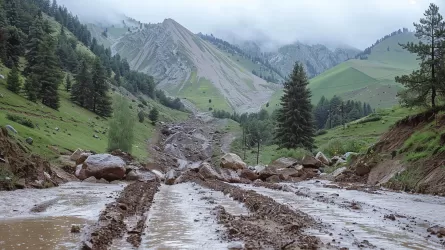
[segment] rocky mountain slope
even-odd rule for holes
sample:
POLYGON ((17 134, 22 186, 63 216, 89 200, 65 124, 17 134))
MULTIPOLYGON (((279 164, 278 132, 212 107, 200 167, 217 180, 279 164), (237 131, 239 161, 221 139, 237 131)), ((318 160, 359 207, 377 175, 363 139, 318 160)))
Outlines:
POLYGON ((259 45, 252 41, 246 41, 239 45, 242 49, 253 56, 259 56, 263 58, 274 68, 278 69, 282 75, 286 76, 290 74, 296 61, 302 62, 310 78, 320 74, 329 69, 343 62, 353 58, 361 51, 351 47, 338 48, 332 50, 321 44, 314 45, 310 45, 298 42, 280 47, 277 51, 263 53, 259 45))
MULTIPOLYGON (((166 19, 163 23, 155 24, 142 24, 138 26, 128 26, 118 32, 116 26, 105 28, 107 38, 113 53, 117 53, 127 59, 132 69, 152 75, 159 83, 158 87, 166 91, 171 95, 187 99, 202 110, 221 109, 240 112, 255 111, 268 101, 277 86, 262 79, 252 74, 252 72, 210 43, 202 39, 171 19, 166 19)), ((96 28, 95 32, 90 24, 90 29, 96 37, 105 35, 96 30, 105 30, 96 28)))

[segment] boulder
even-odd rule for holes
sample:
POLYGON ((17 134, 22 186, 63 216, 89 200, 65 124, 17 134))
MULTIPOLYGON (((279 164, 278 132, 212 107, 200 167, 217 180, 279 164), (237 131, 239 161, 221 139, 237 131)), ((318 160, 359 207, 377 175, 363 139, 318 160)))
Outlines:
POLYGON ((259 172, 259 178, 264 181, 265 180, 270 177, 275 175, 279 175, 278 174, 275 168, 267 167, 264 168, 264 169, 259 172))
POLYGON ((283 157, 276 160, 269 164, 269 167, 272 167, 278 169, 286 168, 290 168, 298 164, 298 160, 293 158, 292 158, 283 157))
POLYGON ((173 170, 168 171, 165 176, 165 184, 168 185, 172 185, 174 184, 176 179, 177 179, 179 175, 176 170, 171 169, 173 170))
POLYGON ((343 155, 343 159, 347 159, 346 160, 351 156, 355 156, 359 154, 358 153, 352 152, 347 152, 343 155))
POLYGON ((343 173, 347 168, 346 167, 342 167, 337 169, 331 174, 333 177, 336 177, 343 173))
POLYGON ((15 134, 19 133, 16 131, 18 130, 13 129, 15 128, 10 125, 6 125, 5 127, 9 130, 13 132, 15 134))
POLYGON ((259 177, 259 175, 248 169, 242 169, 244 170, 240 170, 239 176, 242 178, 249 179, 247 180, 253 181, 257 180, 259 177))
POLYGON ((121 158, 108 154, 95 154, 97 155, 92 155, 87 158, 82 167, 85 171, 87 177, 93 176, 99 179, 103 178, 109 181, 119 180, 124 178, 126 170, 125 167, 125 162, 121 158))
POLYGON ((342 157, 338 156, 335 156, 331 158, 332 165, 333 164, 335 164, 339 162, 346 162, 342 157))
POLYGON ((220 174, 223 180, 224 180, 231 183, 240 183, 241 180, 239 174, 238 176, 237 172, 231 169, 220 169, 220 174))
POLYGON ((81 165, 77 165, 76 167, 75 176, 81 180, 83 180, 89 177, 86 175, 85 168, 84 170, 82 163, 81 165))
POLYGON ((74 224, 72 225, 71 226, 71 233, 80 233, 81 230, 81 226, 79 225, 74 224))
POLYGON ((92 155, 91 153, 82 153, 76 161, 76 165, 82 164, 86 161, 88 157, 92 155))
POLYGON ((330 165, 331 163, 329 159, 321 152, 319 152, 317 153, 315 158, 321 162, 325 165, 330 165))
POLYGON ((359 176, 363 176, 370 173, 371 169, 370 167, 365 164, 361 163, 359 163, 358 165, 357 163, 355 170, 355 174, 359 176))
POLYGON ((232 153, 228 153, 221 157, 221 162, 220 164, 221 168, 231 169, 237 171, 235 170, 242 169, 246 169, 247 167, 246 163, 243 162, 241 158, 237 155, 232 153))
POLYGON ((283 169, 279 169, 277 170, 277 174, 278 174, 281 180, 288 180, 290 176, 291 177, 297 177, 301 176, 301 175, 300 171, 294 168, 287 168, 283 169))
POLYGON ((318 160, 312 156, 308 155, 307 155, 303 157, 302 161, 302 165, 306 168, 314 168, 318 169, 318 168, 322 167, 323 163, 318 160))
POLYGON ((19 189, 27 188, 26 187, 26 180, 23 178, 20 179, 15 182, 15 187, 19 189))
POLYGON ((198 173, 205 179, 212 179, 223 180, 223 178, 221 176, 209 163, 205 162, 203 163, 202 163, 199 169, 199 171, 198 173))
POLYGON ((93 176, 91 176, 89 177, 84 180, 83 181, 83 182, 92 183, 97 183, 97 179, 93 176))
POLYGON ((440 227, 442 226, 435 225, 435 226, 428 228, 427 231, 428 232, 434 235, 436 235, 445 236, 445 227, 440 227))
POLYGON ((161 172, 157 170, 151 170, 151 172, 155 174, 159 180, 163 181, 165 178, 164 174, 161 172))
POLYGON ((267 182, 273 183, 277 183, 281 181, 280 177, 277 175, 273 175, 266 179, 267 182))
POLYGON ((34 144, 33 143, 33 139, 30 137, 29 137, 25 139, 25 142, 29 144, 30 145, 34 144))
POLYGON ((84 153, 84 151, 78 148, 70 157, 70 160, 73 161, 77 161, 82 153, 84 153))
POLYGON ((126 174, 126 180, 135 181, 140 179, 140 175, 138 174, 137 170, 132 170, 126 174))

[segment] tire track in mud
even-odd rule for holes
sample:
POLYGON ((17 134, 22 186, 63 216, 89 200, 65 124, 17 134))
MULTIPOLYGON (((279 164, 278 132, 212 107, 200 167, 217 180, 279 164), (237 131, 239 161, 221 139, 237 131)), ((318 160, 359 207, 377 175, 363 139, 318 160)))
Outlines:
POLYGON ((312 226, 316 223, 315 220, 305 213, 291 209, 289 206, 277 203, 273 199, 257 193, 253 191, 244 190, 240 188, 220 181, 210 180, 205 181, 197 178, 193 181, 202 186, 228 194, 235 200, 244 203, 252 214, 245 216, 234 216, 227 212, 222 206, 218 206, 216 210, 218 221, 226 226, 227 231, 225 236, 227 240, 240 240, 245 242, 245 249, 312 249, 320 247, 320 242, 317 237, 305 235, 302 230, 312 226))
POLYGON ((158 191, 160 183, 157 179, 152 181, 140 182, 135 182, 124 188, 119 197, 114 202, 107 204, 105 210, 101 212, 99 219, 95 224, 89 227, 82 243, 82 249, 85 250, 91 249, 98 250, 105 250, 110 247, 114 239, 122 238, 125 234, 129 236, 125 239, 135 247, 139 247, 141 241, 141 237, 144 231, 146 218, 146 212, 150 209, 155 193, 158 191), (138 218, 134 228, 127 228, 126 221, 130 218, 138 218))

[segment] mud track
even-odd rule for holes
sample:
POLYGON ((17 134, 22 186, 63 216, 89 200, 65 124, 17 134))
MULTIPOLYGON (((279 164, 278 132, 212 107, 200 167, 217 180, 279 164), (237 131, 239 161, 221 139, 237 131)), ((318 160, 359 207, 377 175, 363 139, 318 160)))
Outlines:
POLYGON ((253 191, 248 191, 220 181, 204 181, 198 178, 193 180, 200 185, 208 188, 228 194, 235 200, 244 203, 251 213, 249 216, 234 216, 228 213, 222 206, 218 206, 216 210, 218 221, 223 224, 227 229, 225 237, 229 240, 241 240, 245 242, 245 249, 310 249, 317 248, 320 243, 316 237, 312 236, 308 236, 302 233, 303 229, 314 225, 315 221, 308 215, 299 211, 293 210, 286 205, 280 204, 268 197, 259 194, 253 191))
POLYGON ((122 191, 118 199, 114 202, 107 204, 105 210, 100 214, 98 222, 89 228, 84 238, 82 249, 106 250, 110 247, 114 239, 122 238, 124 235, 128 235, 127 241, 137 248, 140 245, 141 237, 145 227, 146 213, 151 206, 155 194, 158 190, 160 183, 156 180, 152 181, 144 182, 136 182, 129 185, 122 191), (135 228, 128 228, 124 220, 134 216, 138 218, 135 228))

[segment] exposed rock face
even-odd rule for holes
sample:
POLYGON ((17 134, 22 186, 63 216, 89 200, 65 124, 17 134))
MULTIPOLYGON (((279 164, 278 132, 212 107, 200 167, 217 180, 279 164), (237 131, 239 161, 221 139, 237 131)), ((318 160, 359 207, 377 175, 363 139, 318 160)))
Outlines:
POLYGON ((298 42, 284 46, 278 49, 278 51, 267 54, 267 59, 272 66, 281 71, 282 75, 289 75, 292 71, 294 65, 296 61, 302 62, 309 77, 313 77, 347 60, 355 57, 359 52, 360 50, 343 48, 332 51, 325 46, 320 44, 312 46, 298 42))
POLYGON ((181 90, 191 83, 196 85, 200 81, 206 81, 218 91, 217 96, 226 100, 227 104, 240 113, 256 111, 261 105, 266 103, 273 93, 273 85, 252 74, 250 70, 245 70, 237 61, 230 58, 216 47, 188 30, 172 19, 166 19, 163 23, 147 25, 144 29, 129 33, 120 38, 115 40, 111 47, 113 54, 117 53, 127 59, 132 69, 151 75, 159 82, 158 87, 173 95, 182 95, 181 90))
POLYGON ((84 173, 87 178, 93 175, 97 179, 103 178, 108 181, 120 180, 120 179, 124 178, 126 171, 125 166, 125 162, 121 158, 107 154, 95 154, 97 155, 92 155, 88 157, 81 167, 82 168, 77 167, 76 172, 76 176, 81 179, 84 177, 82 173, 84 173))
POLYGON ((247 169, 247 166, 238 155, 231 153, 227 153, 229 154, 225 154, 221 159, 221 163, 220 164, 221 168, 231 169, 236 171, 237 170, 247 169))

